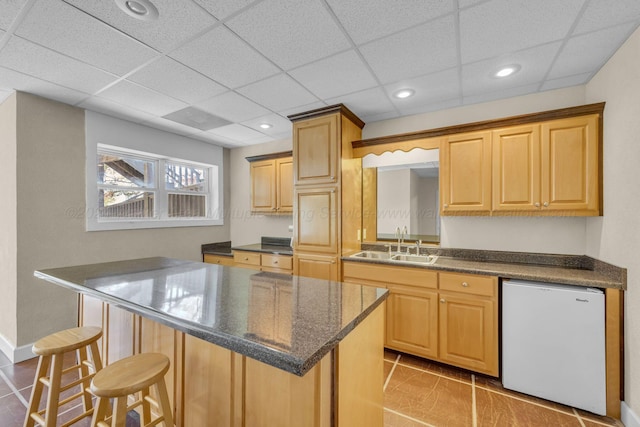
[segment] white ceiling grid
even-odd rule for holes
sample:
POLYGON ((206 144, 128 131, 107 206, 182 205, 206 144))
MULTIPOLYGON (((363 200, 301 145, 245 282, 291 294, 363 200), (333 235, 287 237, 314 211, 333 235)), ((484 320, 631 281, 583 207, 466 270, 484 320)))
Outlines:
POLYGON ((160 13, 157 21, 137 21, 120 10, 113 0, 7 0, 0 2, 0 102, 17 89, 230 148, 290 137, 292 127, 287 115, 342 102, 366 122, 376 121, 586 83, 640 24, 640 0, 347 0, 152 0, 160 13), (161 117, 187 107, 194 107, 233 122, 205 132, 161 117), (520 72, 502 80, 492 77, 501 65, 520 64, 520 72), (401 100, 392 96, 397 90, 409 87, 415 90, 415 96, 401 100), (270 129, 260 128, 261 123, 271 123, 270 129))

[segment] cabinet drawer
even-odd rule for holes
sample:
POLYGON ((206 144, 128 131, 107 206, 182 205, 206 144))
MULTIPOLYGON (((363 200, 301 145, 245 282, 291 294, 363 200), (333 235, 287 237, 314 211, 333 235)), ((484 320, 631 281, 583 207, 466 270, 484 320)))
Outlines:
POLYGON ((207 263, 223 265, 228 266, 232 266, 235 264, 233 259, 232 257, 212 255, 213 254, 204 254, 203 258, 203 262, 207 263))
POLYGON ((384 285, 391 284, 397 284, 415 286, 436 289, 438 281, 437 272, 420 268, 387 266, 358 262, 345 262, 343 266, 343 274, 344 278, 356 283, 358 279, 368 282, 373 281, 384 285))
POLYGON ((260 253, 244 252, 234 252, 234 261, 239 264, 245 264, 257 266, 260 266, 261 261, 261 257, 260 253))
POLYGON ((440 273, 439 282, 439 289, 444 290, 492 297, 497 295, 497 277, 472 275, 457 273, 440 273))
POLYGON ((284 269, 291 270, 293 266, 292 260, 292 256, 278 255, 266 254, 262 254, 262 260, 261 265, 265 267, 284 269))

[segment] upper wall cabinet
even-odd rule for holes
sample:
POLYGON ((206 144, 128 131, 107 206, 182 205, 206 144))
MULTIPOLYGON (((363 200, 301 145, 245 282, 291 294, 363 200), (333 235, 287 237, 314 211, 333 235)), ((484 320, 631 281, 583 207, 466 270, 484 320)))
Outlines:
POLYGON ((491 209, 491 132, 485 131, 448 136, 442 143, 440 169, 442 208, 443 214, 454 214, 458 212, 472 212, 476 214, 489 214, 491 209))
POLYGON ((492 208, 495 214, 504 214, 508 212, 523 211, 534 212, 540 215, 571 215, 576 216, 599 215, 598 115, 590 115, 549 121, 539 124, 513 127, 497 130, 492 133, 493 155, 493 203, 492 208))
POLYGON ((294 171, 294 185, 323 184, 333 184, 338 182, 338 176, 340 155, 339 148, 339 123, 340 115, 332 114, 297 122, 293 125, 293 151, 296 159, 294 171))
POLYGON ((246 158, 250 163, 251 191, 251 211, 265 213, 281 213, 290 214, 293 210, 293 164, 291 151, 269 155, 249 157, 246 158))

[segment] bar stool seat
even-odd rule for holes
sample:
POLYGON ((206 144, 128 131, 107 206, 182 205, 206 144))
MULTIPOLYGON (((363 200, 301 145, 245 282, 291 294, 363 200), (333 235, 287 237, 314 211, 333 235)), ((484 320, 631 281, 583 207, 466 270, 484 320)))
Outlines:
POLYGON ((93 413, 93 407, 92 396, 89 391, 90 383, 95 373, 101 370, 102 366, 97 343, 102 335, 101 327, 87 326, 60 331, 42 338, 33 345, 32 350, 39 358, 29 405, 24 423, 24 427, 34 427, 36 422, 46 427, 55 427, 57 423, 57 418, 59 407, 76 399, 82 398, 84 412, 62 425, 67 426, 71 425, 93 413), (73 351, 77 352, 76 365, 63 369, 64 356, 73 351), (80 391, 60 401, 60 393, 81 385, 80 391), (62 386, 62 377, 73 372, 78 373, 78 377, 62 386), (39 410, 40 402, 45 385, 48 389, 45 409, 39 410), (86 350, 90 350, 91 358, 86 350))
POLYGON ((127 411, 142 405, 142 426, 147 427, 157 425, 163 421, 166 427, 173 427, 172 409, 169 400, 164 377, 170 366, 170 361, 165 355, 157 353, 143 353, 122 359, 106 367, 95 375, 91 383, 91 392, 98 398, 94 415, 91 423, 92 427, 125 427, 127 411), (140 392, 141 396, 132 404, 128 406, 128 396, 140 392), (110 397, 115 399, 113 415, 109 414, 108 406, 110 397), (157 409, 159 414, 152 422, 151 418, 151 404, 157 409), (155 389, 156 400, 149 395, 151 386, 155 389))

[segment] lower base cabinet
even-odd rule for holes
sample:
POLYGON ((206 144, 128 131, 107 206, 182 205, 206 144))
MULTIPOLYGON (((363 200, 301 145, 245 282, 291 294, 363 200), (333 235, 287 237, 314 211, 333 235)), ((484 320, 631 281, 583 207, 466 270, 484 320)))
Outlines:
POLYGON ((390 292, 387 302, 385 347, 493 376, 499 377, 498 322, 498 277, 433 271, 423 268, 387 266, 355 262, 343 262, 343 281, 388 288, 390 292))
POLYGON ((293 274, 297 276, 301 276, 327 280, 337 281, 339 278, 339 262, 337 256, 309 254, 302 254, 296 253, 294 256, 294 267, 293 274))

